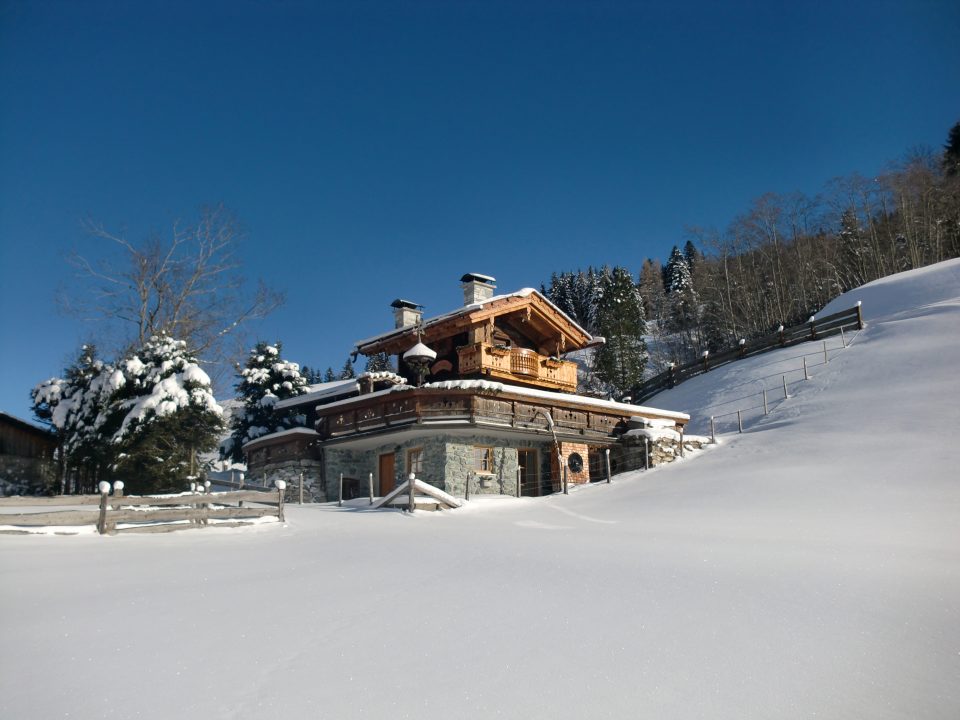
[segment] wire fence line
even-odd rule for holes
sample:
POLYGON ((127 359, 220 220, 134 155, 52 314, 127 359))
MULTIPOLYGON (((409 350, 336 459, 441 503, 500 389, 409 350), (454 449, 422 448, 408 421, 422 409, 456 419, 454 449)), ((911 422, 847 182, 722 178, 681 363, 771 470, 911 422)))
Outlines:
POLYGON ((672 388, 688 379, 707 372, 714 368, 759 354, 836 335, 844 335, 846 330, 861 330, 863 326, 862 307, 859 303, 854 307, 820 318, 811 316, 807 322, 788 327, 781 326, 768 335, 750 340, 740 339, 736 345, 716 353, 704 351, 698 359, 681 365, 670 363, 667 370, 646 380, 632 389, 630 396, 634 402, 642 402, 667 389, 672 388))
POLYGON ((725 412, 714 412, 709 415, 709 434, 714 442, 716 435, 733 432, 742 433, 749 421, 753 423, 777 409, 792 396, 790 389, 810 379, 812 369, 828 365, 833 351, 833 357, 850 347, 862 331, 858 329, 848 337, 844 332, 839 346, 829 347, 828 341, 823 340, 820 349, 797 356, 801 362, 799 367, 753 380, 750 382, 763 384, 763 390, 707 406, 701 410, 705 412, 710 410, 732 405, 737 407, 725 412), (765 380, 779 376, 780 382, 767 387, 765 380), (808 357, 814 359, 810 362, 806 361, 808 357), (794 376, 788 380, 788 375, 794 376))

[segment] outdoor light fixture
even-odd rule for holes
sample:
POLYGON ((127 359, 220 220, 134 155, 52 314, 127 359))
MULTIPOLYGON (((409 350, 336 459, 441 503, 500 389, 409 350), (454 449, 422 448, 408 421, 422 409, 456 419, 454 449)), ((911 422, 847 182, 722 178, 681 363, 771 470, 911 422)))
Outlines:
POLYGON ((437 353, 427 346, 422 341, 419 326, 417 330, 418 341, 414 346, 405 352, 402 356, 403 361, 413 368, 417 375, 418 380, 417 385, 419 387, 423 384, 423 380, 426 374, 428 364, 437 358, 437 353))

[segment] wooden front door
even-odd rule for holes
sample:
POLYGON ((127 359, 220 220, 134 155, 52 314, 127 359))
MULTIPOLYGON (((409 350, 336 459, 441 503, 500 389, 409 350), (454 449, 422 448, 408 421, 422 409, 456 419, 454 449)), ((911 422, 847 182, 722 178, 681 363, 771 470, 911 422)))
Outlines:
POLYGON ((527 496, 539 496, 541 493, 538 480, 538 464, 537 451, 532 449, 522 449, 518 451, 518 464, 520 469, 521 487, 521 494, 527 496))
POLYGON ((395 457, 393 453, 385 454, 379 456, 379 470, 378 474, 379 484, 379 496, 382 497, 395 488, 395 457))

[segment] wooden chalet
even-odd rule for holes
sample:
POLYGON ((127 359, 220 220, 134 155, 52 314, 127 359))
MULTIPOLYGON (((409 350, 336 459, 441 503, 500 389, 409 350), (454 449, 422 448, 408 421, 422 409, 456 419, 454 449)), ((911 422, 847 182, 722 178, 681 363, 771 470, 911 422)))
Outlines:
POLYGON ((461 277, 465 303, 452 312, 424 320, 420 305, 402 298, 393 302, 394 329, 356 343, 356 353, 371 356, 382 352, 395 357, 398 373, 371 373, 354 380, 318 385, 311 393, 279 402, 276 406, 304 416, 305 427, 254 439, 244 447, 251 473, 283 478, 295 485, 301 472, 315 500, 336 499, 342 474, 348 496, 365 493, 372 477, 375 495, 386 495, 411 473, 454 496, 481 493, 515 494, 540 495, 556 491, 565 472, 570 482, 588 482, 596 478, 601 451, 616 443, 632 418, 667 420, 682 428, 688 415, 577 395, 577 364, 563 356, 601 343, 533 288, 496 296, 493 277, 471 273, 461 277))

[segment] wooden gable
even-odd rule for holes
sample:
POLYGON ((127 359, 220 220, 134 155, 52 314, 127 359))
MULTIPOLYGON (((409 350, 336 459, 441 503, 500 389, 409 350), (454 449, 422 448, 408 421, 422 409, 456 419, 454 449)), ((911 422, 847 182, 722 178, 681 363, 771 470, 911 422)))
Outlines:
MULTIPOLYGON (((532 291, 526 294, 505 295, 476 306, 468 306, 459 311, 425 321, 422 326, 423 342, 436 350, 461 336, 462 344, 481 342, 497 344, 498 340, 532 348, 545 355, 556 355, 585 347, 593 338, 539 293, 532 291)), ((416 328, 406 327, 357 344, 357 350, 366 356, 381 352, 400 354, 417 342, 416 328)))

